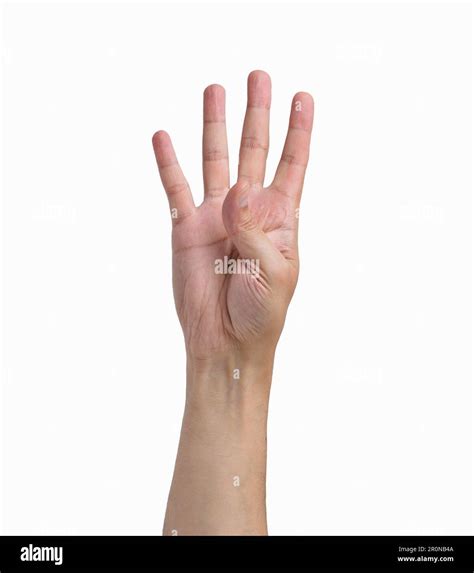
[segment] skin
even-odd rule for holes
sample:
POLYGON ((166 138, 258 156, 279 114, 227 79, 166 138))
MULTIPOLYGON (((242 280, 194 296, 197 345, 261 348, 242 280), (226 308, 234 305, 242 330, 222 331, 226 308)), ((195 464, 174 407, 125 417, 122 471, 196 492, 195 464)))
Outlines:
POLYGON ((264 71, 254 71, 248 76, 247 105, 242 134, 237 182, 230 188, 225 114, 225 90, 219 85, 208 86, 204 92, 203 159, 204 199, 199 207, 195 206, 190 188, 179 166, 169 135, 162 130, 153 135, 153 145, 162 183, 167 194, 172 215, 173 285, 175 304, 184 335, 187 355, 186 403, 179 447, 164 525, 164 535, 267 535, 265 499, 266 459, 266 427, 274 354, 297 281, 299 265, 297 240, 298 212, 309 153, 314 108, 312 96, 300 91, 293 98, 287 135, 281 159, 272 182, 268 187, 263 187, 269 142, 269 118, 271 98, 271 79, 264 71), (215 273, 215 261, 225 258, 258 260, 258 273, 220 274, 215 273))

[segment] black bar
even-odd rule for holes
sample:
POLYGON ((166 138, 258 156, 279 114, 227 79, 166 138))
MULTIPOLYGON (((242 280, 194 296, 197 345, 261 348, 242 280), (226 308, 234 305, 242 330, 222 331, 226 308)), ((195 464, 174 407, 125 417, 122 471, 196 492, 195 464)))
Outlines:
POLYGON ((351 571, 360 569, 376 571, 459 571, 474 572, 474 537, 411 537, 407 536, 393 537, 349 537, 286 537, 280 536, 258 537, 151 537, 29 536, 0 536, 0 573, 38 569, 53 571, 68 570, 158 570, 162 568, 211 569, 247 568, 270 569, 298 569, 351 571))

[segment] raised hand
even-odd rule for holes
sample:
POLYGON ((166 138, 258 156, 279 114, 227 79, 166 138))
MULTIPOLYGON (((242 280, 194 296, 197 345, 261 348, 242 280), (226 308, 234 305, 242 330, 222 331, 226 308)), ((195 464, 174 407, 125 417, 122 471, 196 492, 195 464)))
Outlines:
POLYGON ((269 143, 269 123, 271 96, 271 79, 264 71, 254 71, 248 77, 248 99, 242 134, 237 183, 230 189, 227 139, 225 119, 225 91, 220 85, 211 85, 204 91, 204 116, 202 158, 203 162, 204 200, 199 207, 195 206, 190 188, 178 163, 169 135, 161 130, 154 135, 153 144, 162 181, 168 197, 173 223, 173 283, 176 307, 184 333, 188 355, 199 359, 237 348, 243 352, 276 345, 296 283, 298 274, 298 250, 297 245, 298 211, 308 157, 313 119, 313 100, 309 94, 301 92, 295 95, 292 104, 288 133, 279 165, 272 183, 267 187, 263 187, 269 143), (230 262, 241 259, 249 261, 247 265, 230 262))
POLYGON ((169 136, 163 130, 154 134, 153 143, 162 181, 168 197, 173 223, 173 285, 176 306, 185 337, 187 356, 186 404, 177 459, 165 518, 164 533, 169 535, 266 534, 265 480, 266 474, 266 424, 275 348, 283 326, 287 309, 297 281, 299 263, 297 246, 298 212, 308 155, 313 117, 313 102, 309 93, 297 93, 293 99, 288 132, 280 162, 271 186, 263 187, 269 142, 269 119, 271 96, 270 78, 265 72, 255 71, 248 77, 248 104, 243 126, 237 183, 230 189, 225 113, 225 94, 222 86, 210 85, 204 93, 203 163, 204 201, 196 207, 188 184, 179 166, 169 136))

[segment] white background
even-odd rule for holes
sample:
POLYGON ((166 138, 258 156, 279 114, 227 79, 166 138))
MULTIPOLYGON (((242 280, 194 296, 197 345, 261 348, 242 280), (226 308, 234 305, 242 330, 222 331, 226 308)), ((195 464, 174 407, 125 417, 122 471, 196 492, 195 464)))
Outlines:
POLYGON ((471 8, 469 4, 296 4, 187 5, 173 4, 11 4, 3 6, 3 278, 3 471, 2 527, 5 534, 160 534, 180 429, 185 375, 183 340, 173 306, 170 267, 170 222, 151 147, 151 134, 161 128, 169 131, 198 202, 202 194, 200 159, 202 90, 215 81, 227 88, 229 142, 235 171, 248 71, 265 68, 273 78, 271 174, 281 151, 292 94, 299 90, 311 91, 316 101, 315 135, 301 212, 301 277, 278 350, 269 419, 268 506, 271 534, 472 534, 471 245, 471 8))

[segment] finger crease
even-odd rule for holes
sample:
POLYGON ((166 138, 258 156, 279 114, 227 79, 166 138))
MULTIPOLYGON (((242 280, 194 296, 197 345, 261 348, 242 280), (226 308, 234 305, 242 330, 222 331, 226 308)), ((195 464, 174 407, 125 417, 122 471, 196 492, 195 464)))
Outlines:
POLYGON ((205 198, 208 199, 220 198, 227 192, 229 188, 227 186, 225 187, 217 187, 207 188, 205 191, 205 198))
POLYGON ((281 161, 286 163, 290 165, 294 165, 304 167, 306 167, 306 163, 301 162, 297 160, 295 155, 287 153, 284 153, 281 158, 281 161))
POLYGON ((261 180, 259 178, 253 175, 242 173, 239 172, 238 175, 238 179, 244 179, 248 180, 253 183, 257 183, 261 180))
POLYGON ((265 145, 259 141, 256 137, 250 136, 246 136, 248 137, 242 137, 241 148, 249 149, 254 150, 258 149, 262 150, 266 152, 268 151, 268 145, 265 145))
POLYGON ((251 104, 247 105, 247 109, 256 109, 267 110, 267 112, 270 108, 270 104, 257 105, 253 104, 249 105, 251 104))
POLYGON ((187 183, 175 183, 177 184, 170 185, 166 187, 166 192, 171 196, 176 195, 180 193, 189 189, 189 187, 187 183))
POLYGON ((218 150, 212 150, 204 153, 203 157, 203 161, 206 162, 211 162, 215 161, 228 160, 228 155, 218 150))
POLYGON ((312 130, 310 128, 306 128, 297 126, 290 126, 289 129, 291 131, 300 131, 308 133, 311 133, 312 130))
POLYGON ((165 163, 158 163, 159 169, 165 169, 169 167, 175 166, 179 163, 176 160, 171 162, 165 163))

